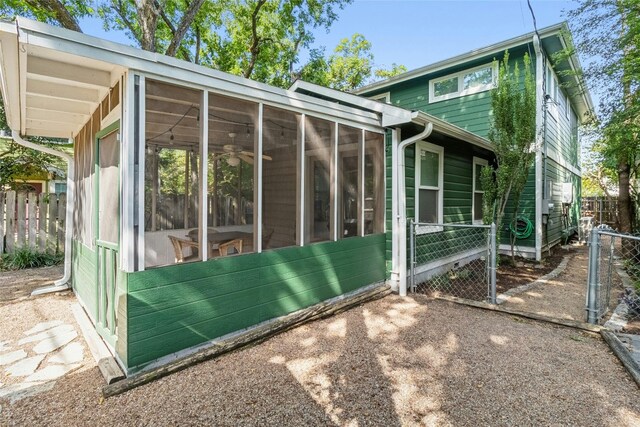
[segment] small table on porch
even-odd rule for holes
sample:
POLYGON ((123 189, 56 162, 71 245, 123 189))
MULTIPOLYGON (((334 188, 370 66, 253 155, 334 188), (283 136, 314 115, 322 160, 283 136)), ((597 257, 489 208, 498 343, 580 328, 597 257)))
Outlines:
MULTIPOLYGON (((207 231, 207 240, 209 247, 209 255, 212 256, 213 249, 213 245, 218 245, 218 244, 237 239, 242 239, 243 241, 252 240, 253 233, 246 232, 240 231, 225 231, 219 232, 214 229, 210 228, 207 231)), ((199 240, 199 236, 198 229, 194 229, 187 232, 190 239, 196 242, 199 240)))

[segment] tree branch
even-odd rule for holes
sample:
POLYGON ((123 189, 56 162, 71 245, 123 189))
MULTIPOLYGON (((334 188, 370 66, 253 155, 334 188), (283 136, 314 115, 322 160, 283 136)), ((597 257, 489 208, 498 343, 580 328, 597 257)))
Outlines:
POLYGON ((257 61, 257 58, 260 52, 260 48, 261 40, 257 32, 257 28, 259 13, 262 7, 266 2, 266 0, 259 0, 256 4, 256 6, 252 14, 252 42, 249 51, 251 55, 251 58, 248 66, 245 70, 243 74, 245 78, 249 78, 251 75, 257 61))
POLYGON ((57 21, 65 28, 82 33, 82 31, 77 21, 60 1, 56 0, 27 0, 25 2, 33 8, 40 9, 44 9, 52 13, 57 21))
POLYGON ((194 20, 197 13, 200 9, 204 2, 204 0, 196 0, 189 4, 187 9, 184 13, 175 31, 172 31, 173 37, 165 53, 167 55, 174 57, 186 33, 194 20))

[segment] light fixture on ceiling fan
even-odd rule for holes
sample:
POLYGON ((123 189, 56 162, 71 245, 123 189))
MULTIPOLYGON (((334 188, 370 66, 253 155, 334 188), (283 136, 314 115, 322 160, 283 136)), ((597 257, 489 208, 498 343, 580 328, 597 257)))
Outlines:
MULTIPOLYGON (((232 131, 228 134, 231 139, 232 144, 225 144, 222 148, 224 152, 216 156, 217 159, 223 156, 228 156, 226 160, 228 165, 234 167, 238 166, 242 160, 251 165, 254 163, 254 153, 249 151, 245 151, 240 147, 235 145, 235 137, 238 135, 232 131)), ((264 155, 261 157, 265 160, 273 160, 270 156, 264 155)))

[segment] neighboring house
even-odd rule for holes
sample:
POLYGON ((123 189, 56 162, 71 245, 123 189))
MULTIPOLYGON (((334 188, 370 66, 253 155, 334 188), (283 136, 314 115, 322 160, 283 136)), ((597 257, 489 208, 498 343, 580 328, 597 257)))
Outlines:
MULTIPOLYGON (((491 145, 477 126, 467 130, 435 116, 417 110, 418 98, 427 106, 428 94, 416 94, 407 109, 298 81, 288 91, 190 63, 20 18, 13 22, 0 22, 0 88, 14 139, 24 145, 23 135, 74 139, 68 179, 68 239, 64 283, 68 278, 80 303, 126 373, 132 374, 189 353, 221 337, 372 284, 387 282, 403 296, 406 292, 406 212, 414 215, 412 197, 418 193, 419 219, 472 222, 473 166, 493 160, 491 145), (414 142, 418 143, 421 162, 414 163, 414 142), (425 179, 414 189, 413 176, 425 179), (405 144, 407 157, 399 156, 405 144)), ((581 117, 586 108, 576 107, 581 117)))
MULTIPOLYGON (((15 184, 9 188, 18 191, 41 193, 45 192, 58 194, 66 192, 66 172, 52 165, 44 165, 38 166, 31 164, 25 164, 22 169, 23 173, 11 177, 15 184)), ((9 139, 4 138, 0 136, 0 153, 3 153, 10 149, 8 143, 9 139)))
MULTIPOLYGON (((540 260, 545 251, 577 231, 580 209, 581 175, 579 157, 580 150, 578 128, 593 112, 592 102, 584 84, 575 74, 562 72, 579 70, 578 58, 573 56, 567 61, 555 62, 554 55, 572 43, 565 23, 539 30, 540 44, 535 33, 530 33, 404 73, 389 79, 359 89, 354 93, 407 109, 423 111, 464 129, 482 138, 487 138, 491 122, 491 90, 496 82, 498 63, 508 49, 511 63, 519 61, 521 68, 524 54, 529 53, 537 86, 537 119, 538 137, 535 164, 530 171, 528 182, 522 196, 517 216, 530 221, 534 230, 529 238, 517 240, 516 249, 520 255, 540 260)), ((479 154, 472 145, 441 142, 428 138, 415 145, 423 157, 423 162, 415 162, 415 152, 412 146, 406 149, 407 188, 419 188, 414 192, 407 192, 407 206, 426 206, 426 209, 407 210, 407 215, 419 221, 436 222, 481 222, 482 214, 478 200, 482 197, 472 177, 478 172, 478 166, 490 164, 493 160, 491 156, 479 154), (409 172, 414 166, 435 168, 438 163, 442 166, 437 177, 427 177, 428 182, 414 182, 413 176, 420 177, 419 169, 409 172)), ((503 229, 501 250, 507 251, 510 232, 503 229)), ((515 212, 507 210, 506 228, 515 212)))

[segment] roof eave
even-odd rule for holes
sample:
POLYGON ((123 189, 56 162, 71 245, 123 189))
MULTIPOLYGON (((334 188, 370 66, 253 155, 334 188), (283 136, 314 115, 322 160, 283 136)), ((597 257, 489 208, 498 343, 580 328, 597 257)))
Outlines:
POLYGON ((415 113, 415 116, 412 122, 420 125, 425 125, 429 122, 433 124, 434 131, 444 134, 469 143, 492 152, 494 152, 494 148, 490 141, 473 133, 463 129, 457 126, 421 111, 415 113))

